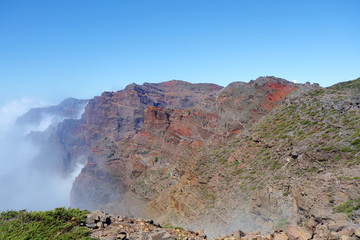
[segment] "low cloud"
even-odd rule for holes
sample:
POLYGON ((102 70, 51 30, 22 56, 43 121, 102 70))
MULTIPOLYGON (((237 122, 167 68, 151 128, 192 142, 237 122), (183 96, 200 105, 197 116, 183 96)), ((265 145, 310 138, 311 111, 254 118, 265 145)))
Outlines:
MULTIPOLYGON (((12 209, 44 210, 62 206, 69 206, 69 196, 73 181, 80 172, 83 166, 79 164, 71 175, 65 178, 62 174, 46 169, 42 169, 33 163, 33 158, 39 154, 40 148, 33 143, 27 135, 32 131, 44 131, 50 126, 58 123, 64 119, 53 115, 45 115, 37 125, 15 125, 16 118, 27 112, 30 108, 41 107, 45 105, 42 101, 27 98, 23 98, 18 100, 12 101, 0 107, 0 162, 1 166, 0 171, 0 187, 1 191, 0 198, 0 211, 12 209)), ((51 162, 51 156, 47 157, 51 162)))

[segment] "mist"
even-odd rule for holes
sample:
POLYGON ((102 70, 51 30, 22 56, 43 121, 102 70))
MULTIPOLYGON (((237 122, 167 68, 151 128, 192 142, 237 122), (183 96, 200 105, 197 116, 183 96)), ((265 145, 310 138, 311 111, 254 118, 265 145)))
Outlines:
MULTIPOLYGON (((48 114, 42 115, 40 121, 32 124, 20 125, 15 123, 17 118, 26 113, 29 109, 47 106, 43 101, 31 99, 23 98, 21 99, 12 101, 0 106, 0 175, 0 211, 13 209, 42 210, 47 210, 63 206, 67 207, 70 205, 69 200, 70 191, 75 178, 80 172, 83 166, 82 164, 78 164, 71 173, 65 176, 57 172, 50 168, 44 168, 34 163, 33 159, 40 153, 40 147, 30 140, 29 134, 33 132, 42 132, 64 120, 64 117, 48 114)), ((52 156, 46 156, 47 160, 51 162, 52 156)), ((83 109, 77 116, 80 117, 83 109)))

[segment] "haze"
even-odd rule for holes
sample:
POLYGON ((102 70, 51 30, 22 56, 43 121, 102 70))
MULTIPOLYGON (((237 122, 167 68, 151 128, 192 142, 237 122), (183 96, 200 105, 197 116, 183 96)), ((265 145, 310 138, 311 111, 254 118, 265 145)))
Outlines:
POLYGON ((50 168, 52 159, 56 156, 46 156, 45 159, 38 159, 35 163, 34 158, 40 153, 40 146, 32 141, 29 135, 32 131, 41 132, 63 120, 53 115, 44 115, 39 124, 31 125, 28 124, 24 125, 15 124, 16 119, 31 108, 37 107, 41 107, 45 104, 36 100, 23 98, 17 101, 13 101, 0 108, 1 119, 0 124, 0 160, 1 164, 0 175, 0 187, 1 191, 0 200, 0 211, 4 210, 13 209, 46 210, 61 206, 69 206, 69 193, 71 189, 73 181, 80 171, 83 165, 79 165, 70 176, 64 176, 50 168), (38 161, 44 163, 39 166, 38 161))

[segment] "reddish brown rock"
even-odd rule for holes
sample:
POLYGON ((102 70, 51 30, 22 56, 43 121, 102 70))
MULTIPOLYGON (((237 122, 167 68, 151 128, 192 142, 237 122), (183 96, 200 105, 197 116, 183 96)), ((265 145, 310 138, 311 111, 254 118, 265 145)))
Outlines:
MULTIPOLYGON (((356 129, 360 128, 358 119, 360 102, 358 94, 349 90, 323 89, 316 85, 296 84, 275 77, 262 77, 249 83, 235 82, 225 88, 207 84, 192 84, 180 81, 172 81, 158 84, 130 85, 120 92, 107 92, 90 101, 81 120, 62 122, 49 140, 57 146, 56 151, 60 152, 59 168, 68 171, 81 160, 87 163, 74 183, 72 193, 72 205, 88 209, 100 208, 126 215, 147 217, 181 226, 196 226, 213 236, 225 229, 227 234, 239 229, 249 232, 259 230, 285 229, 289 224, 304 226, 301 230, 314 233, 314 239, 335 236, 325 225, 339 221, 334 211, 337 204, 360 197, 358 185, 359 169, 357 150, 356 129)), ((352 220, 342 213, 346 221, 359 221, 355 213, 352 220)))
POLYGON ((303 229, 299 228, 300 227, 290 225, 286 228, 285 232, 289 239, 290 240, 308 240, 312 238, 312 234, 308 232, 303 229))

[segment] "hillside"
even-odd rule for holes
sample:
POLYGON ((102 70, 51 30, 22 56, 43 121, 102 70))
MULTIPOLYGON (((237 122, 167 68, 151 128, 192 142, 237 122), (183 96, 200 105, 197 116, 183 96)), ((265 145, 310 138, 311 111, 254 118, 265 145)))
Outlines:
POLYGON ((49 136, 49 140, 64 157, 58 159, 57 165, 66 172, 79 161, 86 161, 86 165, 74 182, 71 196, 72 206, 89 209, 101 209, 118 214, 155 219, 163 223, 190 228, 203 229, 211 236, 221 233, 230 233, 236 230, 270 232, 276 229, 285 229, 287 225, 301 227, 301 233, 314 239, 328 239, 335 234, 329 227, 336 223, 348 226, 360 223, 359 205, 360 191, 359 185, 360 173, 360 102, 359 79, 337 84, 329 88, 322 88, 315 84, 295 84, 276 77, 261 77, 248 83, 236 82, 224 88, 210 84, 192 84, 181 81, 171 81, 158 84, 130 85, 121 91, 104 93, 100 96, 90 100, 81 119, 64 120, 49 136))

